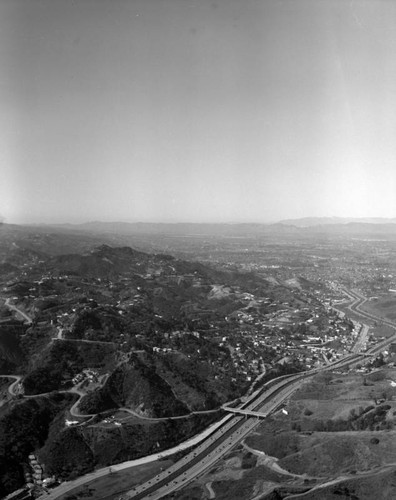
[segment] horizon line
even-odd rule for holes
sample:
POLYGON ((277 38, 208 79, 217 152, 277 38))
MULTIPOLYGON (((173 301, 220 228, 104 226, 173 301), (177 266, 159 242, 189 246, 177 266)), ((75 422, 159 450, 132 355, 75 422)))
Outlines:
POLYGON ((290 218, 290 217, 268 221, 256 221, 252 220, 248 221, 198 221, 147 221, 139 220, 135 221, 118 219, 110 220, 87 220, 79 222, 60 221, 42 222, 8 222, 6 218, 0 219, 0 224, 23 226, 79 226, 95 224, 129 224, 134 225, 138 224, 167 225, 181 225, 185 224, 192 225, 267 225, 282 224, 309 220, 314 221, 337 221, 346 223, 364 221, 373 221, 373 220, 396 223, 396 217, 372 216, 351 217, 347 216, 302 216, 304 217, 290 218))

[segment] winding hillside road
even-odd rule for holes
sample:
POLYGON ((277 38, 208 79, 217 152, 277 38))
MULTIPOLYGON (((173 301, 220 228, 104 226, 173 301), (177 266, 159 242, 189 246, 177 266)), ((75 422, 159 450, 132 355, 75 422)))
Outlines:
POLYGON ((8 391, 11 396, 15 396, 17 395, 15 391, 17 385, 18 385, 22 378, 22 376, 18 375, 0 375, 0 378, 11 378, 16 380, 10 384, 8 388, 8 391))
POLYGON ((18 308, 14 305, 10 303, 11 298, 6 298, 4 304, 7 308, 15 312, 18 317, 18 315, 20 316, 24 319, 27 324, 32 324, 32 318, 25 313, 25 312, 18 308))

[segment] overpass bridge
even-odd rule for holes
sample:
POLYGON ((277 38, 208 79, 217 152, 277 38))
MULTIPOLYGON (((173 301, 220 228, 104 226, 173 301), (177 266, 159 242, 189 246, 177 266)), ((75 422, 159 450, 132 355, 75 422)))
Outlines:
POLYGON ((226 406, 222 406, 222 409, 228 412, 244 416, 249 416, 259 418, 266 418, 268 414, 269 413, 265 413, 257 411, 250 410, 239 408, 234 408, 226 406))

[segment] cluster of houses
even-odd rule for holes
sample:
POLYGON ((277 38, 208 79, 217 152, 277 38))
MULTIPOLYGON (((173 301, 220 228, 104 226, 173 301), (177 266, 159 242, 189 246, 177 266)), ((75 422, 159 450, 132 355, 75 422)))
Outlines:
POLYGON ((24 469, 25 487, 12 493, 7 497, 7 500, 23 500, 32 497, 33 490, 37 493, 37 489, 41 490, 55 484, 56 482, 55 477, 44 477, 43 469, 38 460, 35 454, 30 454, 28 457, 28 464, 24 464, 24 469))
POLYGON ((75 386, 85 380, 87 380, 90 382, 98 382, 99 373, 93 369, 87 368, 82 371, 75 376, 72 381, 75 386))
POLYGON ((2 500, 27 500, 38 496, 48 491, 47 488, 55 486, 57 482, 54 476, 50 477, 45 477, 43 470, 35 454, 30 454, 28 457, 28 464, 23 465, 24 470, 25 486, 13 492, 2 500))
POLYGON ((42 479, 43 472, 42 468, 34 454, 30 454, 28 458, 29 460, 29 466, 25 468, 24 474, 26 482, 28 488, 33 488, 35 484, 42 486, 42 479))

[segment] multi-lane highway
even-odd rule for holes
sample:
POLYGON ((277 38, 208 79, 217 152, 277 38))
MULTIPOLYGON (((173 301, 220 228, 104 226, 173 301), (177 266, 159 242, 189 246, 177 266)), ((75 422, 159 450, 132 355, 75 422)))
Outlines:
MULTIPOLYGON (((396 338, 396 335, 381 342, 365 353, 352 353, 337 361, 318 369, 293 375, 284 376, 269 382, 260 390, 251 395, 238 409, 241 414, 231 413, 225 417, 217 428, 180 460, 148 481, 122 494, 122 498, 138 500, 142 499, 157 500, 185 486, 211 467, 234 446, 245 438, 254 428, 260 424, 260 419, 268 415, 279 407, 303 382, 306 378, 314 375, 320 371, 333 370, 362 362, 367 354, 375 355, 396 338)), ((353 302, 349 307, 358 314, 376 321, 381 321, 396 329, 396 325, 359 309, 367 299, 356 293, 347 291, 353 302)), ((71 482, 70 487, 63 485, 63 494, 76 486, 71 482)), ((59 497, 55 489, 49 496, 52 500, 59 497)), ((79 485, 84 483, 83 478, 79 478, 79 485)), ((122 463, 114 468, 122 467, 122 463)))
MULTIPOLYGON (((312 376, 320 370, 312 370, 312 371, 290 376, 284 377, 279 381, 271 381, 269 388, 253 396, 250 400, 240 407, 241 413, 246 409, 246 417, 234 413, 234 417, 225 424, 199 446, 170 468, 155 477, 146 483, 142 484, 123 494, 122 498, 138 500, 144 499, 157 500, 186 485, 211 467, 234 446, 245 438, 254 428, 260 424, 260 418, 253 418, 249 413, 259 413, 261 418, 267 416, 281 405, 302 383, 308 377, 312 376)), ((364 355, 356 354, 351 354, 323 369, 325 370, 344 367, 362 360, 364 355)))
MULTIPOLYGON (((157 500, 184 486, 211 467, 234 446, 248 435, 260 422, 259 418, 249 418, 234 414, 225 424, 196 448, 185 456, 178 462, 149 481, 138 486, 123 494, 123 498, 128 498, 136 500, 143 499, 157 500)), ((247 411, 255 411, 265 416, 272 412, 299 387, 303 379, 314 374, 305 373, 293 376, 274 385, 267 391, 253 397, 251 401, 247 402, 244 406, 247 411)))
MULTIPOLYGON (((355 290, 347 290, 343 289, 343 291, 354 301, 347 307, 352 311, 361 316, 376 322, 380 322, 384 325, 396 330, 396 324, 389 320, 382 317, 379 317, 364 310, 362 307, 368 300, 368 299, 355 290)), ((396 340, 396 332, 394 335, 380 342, 366 352, 368 354, 378 354, 381 350, 392 342, 396 340)))
MULTIPOLYGON (((157 500, 186 485, 209 468, 259 424, 259 418, 254 418, 255 413, 266 416, 273 411, 298 388, 304 379, 320 371, 331 370, 355 364, 364 360, 367 354, 375 355, 396 338, 396 335, 379 343, 365 353, 354 352, 341 359, 322 368, 296 375, 285 377, 280 381, 269 383, 271 387, 253 396, 237 410, 234 409, 234 417, 229 421, 206 441, 169 469, 158 475, 151 480, 125 493, 122 497, 135 500, 144 499, 157 500), (241 415, 245 414, 245 418, 241 415)), ((351 310, 360 315, 375 321, 379 320, 395 329, 396 325, 389 321, 385 321, 360 309, 367 299, 356 292, 347 293, 354 302, 349 306, 351 310)))
MULTIPOLYGON (((259 424, 261 419, 229 413, 216 427, 214 431, 210 434, 180 460, 148 481, 122 494, 122 498, 135 500, 144 499, 156 500, 186 485, 211 467, 232 448, 246 437, 259 424)), ((307 378, 322 370, 315 369, 311 371, 297 374, 284 376, 269 382, 259 391, 255 392, 240 408, 259 413, 261 417, 265 417, 278 408, 302 383, 307 378)), ((64 483, 57 488, 53 489, 50 494, 45 497, 49 500, 54 500, 61 497, 75 488, 103 476, 111 473, 110 468, 105 468, 82 477, 68 483, 64 483)), ((364 359, 362 355, 356 354, 350 354, 343 359, 326 366, 323 370, 327 370, 347 366, 352 363, 356 363, 364 359)), ((111 467, 112 472, 126 468, 129 464, 119 464, 111 467)))

